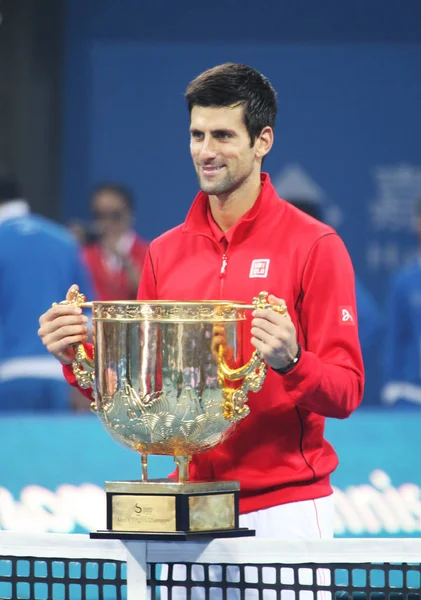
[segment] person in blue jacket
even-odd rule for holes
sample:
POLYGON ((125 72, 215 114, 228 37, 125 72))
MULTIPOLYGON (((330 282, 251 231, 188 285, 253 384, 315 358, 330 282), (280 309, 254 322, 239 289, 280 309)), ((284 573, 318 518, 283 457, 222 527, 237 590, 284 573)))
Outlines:
MULTIPOLYGON (((404 405, 421 405, 421 258, 419 255, 409 263, 397 271, 391 280, 387 297, 386 317, 388 325, 386 332, 384 348, 384 377, 385 385, 382 392, 382 399, 384 403, 391 405, 399 404, 404 405)), ((421 240, 421 202, 417 208, 418 235, 421 240)))
MULTIPOLYGON (((364 355, 371 350, 378 338, 381 327, 381 322, 380 311, 372 295, 356 274, 355 279, 356 299, 357 303, 358 323, 359 337, 362 351, 364 355)), ((319 202, 311 201, 304 199, 286 198, 289 202, 306 213, 320 221, 324 221, 322 208, 319 202)))
POLYGON ((41 216, 31 213, 28 203, 23 198, 15 179, 0 176, 0 302, 1 306, 0 325, 0 411, 11 411, 15 412, 64 411, 70 409, 70 396, 67 383, 63 380, 61 368, 55 359, 48 353, 37 335, 39 314, 59 298, 64 298, 67 290, 75 281, 80 282, 80 288, 90 294, 91 284, 79 254, 79 248, 66 228, 41 216))

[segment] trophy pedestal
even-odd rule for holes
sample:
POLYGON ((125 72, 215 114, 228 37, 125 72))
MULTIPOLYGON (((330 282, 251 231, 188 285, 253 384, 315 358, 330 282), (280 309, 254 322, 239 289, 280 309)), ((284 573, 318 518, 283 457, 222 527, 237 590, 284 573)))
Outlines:
POLYGON ((254 536, 255 531, 239 527, 238 511, 239 497, 239 482, 193 482, 181 483, 165 479, 165 480, 106 482, 105 486, 107 507, 107 517, 106 530, 90 533, 91 538, 162 540, 188 540, 209 539, 219 537, 231 537, 254 536))

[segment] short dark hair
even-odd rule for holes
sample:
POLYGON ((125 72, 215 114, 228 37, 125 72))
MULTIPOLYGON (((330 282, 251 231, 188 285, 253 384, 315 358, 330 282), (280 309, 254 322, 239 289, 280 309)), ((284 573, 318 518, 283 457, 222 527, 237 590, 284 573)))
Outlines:
POLYGON ((133 193, 128 187, 122 184, 111 182, 101 182, 94 187, 91 194, 92 201, 98 195, 104 192, 110 192, 115 194, 122 198, 126 205, 129 210, 133 213, 135 209, 135 201, 133 193))
POLYGON ((16 179, 10 176, 4 176, 0 175, 0 202, 5 202, 22 198, 22 191, 19 184, 16 179))
POLYGON ((277 95, 270 82, 266 77, 256 70, 244 64, 226 63, 214 67, 202 73, 193 80, 186 89, 185 96, 190 114, 194 106, 209 107, 222 107, 240 105, 244 105, 244 123, 249 134, 252 146, 263 129, 268 126, 274 129, 277 112, 277 95))

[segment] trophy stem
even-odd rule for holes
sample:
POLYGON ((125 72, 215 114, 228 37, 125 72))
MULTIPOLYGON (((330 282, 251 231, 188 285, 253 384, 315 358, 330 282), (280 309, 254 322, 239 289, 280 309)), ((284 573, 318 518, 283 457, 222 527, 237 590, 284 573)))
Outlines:
POLYGON ((178 482, 183 483, 189 481, 188 467, 191 457, 189 456, 175 456, 174 459, 178 467, 178 482))
POLYGON ((142 452, 141 456, 142 468, 142 481, 148 481, 148 475, 147 454, 143 454, 142 452))

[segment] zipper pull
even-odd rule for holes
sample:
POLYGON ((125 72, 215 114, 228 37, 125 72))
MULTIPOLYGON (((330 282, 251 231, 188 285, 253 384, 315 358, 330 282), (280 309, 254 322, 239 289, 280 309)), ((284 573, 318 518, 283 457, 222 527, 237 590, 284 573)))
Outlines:
POLYGON ((227 266, 227 256, 225 253, 222 257, 222 263, 220 272, 221 276, 225 275, 226 270, 227 266))

